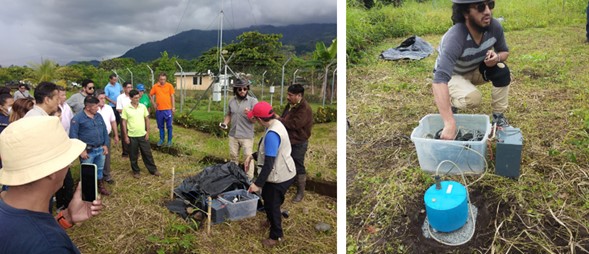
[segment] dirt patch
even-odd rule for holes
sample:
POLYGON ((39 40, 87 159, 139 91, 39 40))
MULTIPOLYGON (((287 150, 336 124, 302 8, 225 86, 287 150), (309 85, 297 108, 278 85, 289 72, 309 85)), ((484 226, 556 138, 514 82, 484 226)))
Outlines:
POLYGON ((401 229, 391 230, 391 232, 398 232, 403 233, 398 235, 394 234, 390 236, 403 240, 403 244, 415 253, 437 253, 454 251, 459 252, 464 252, 476 250, 480 246, 489 246, 493 238, 493 221, 495 221, 496 216, 495 212, 497 205, 491 196, 492 191, 484 188, 475 188, 470 190, 470 198, 472 202, 478 209, 478 214, 476 220, 476 226, 475 233, 472 239, 464 245, 458 246, 446 246, 430 238, 425 238, 422 230, 422 226, 426 217, 424 202, 422 197, 407 202, 406 209, 407 213, 403 215, 398 223, 392 223, 392 225, 403 225, 406 229, 401 229))

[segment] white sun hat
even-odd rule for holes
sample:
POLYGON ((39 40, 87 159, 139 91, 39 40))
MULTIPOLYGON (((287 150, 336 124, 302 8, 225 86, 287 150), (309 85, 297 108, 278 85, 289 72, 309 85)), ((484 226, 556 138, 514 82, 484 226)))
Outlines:
POLYGON ((66 167, 80 155, 87 145, 78 139, 70 139, 64 129, 58 117, 52 116, 36 116, 21 119, 10 124, 0 135, 0 156, 2 161, 3 167, 0 171, 0 184, 11 186, 18 186, 33 182, 60 170, 66 167))

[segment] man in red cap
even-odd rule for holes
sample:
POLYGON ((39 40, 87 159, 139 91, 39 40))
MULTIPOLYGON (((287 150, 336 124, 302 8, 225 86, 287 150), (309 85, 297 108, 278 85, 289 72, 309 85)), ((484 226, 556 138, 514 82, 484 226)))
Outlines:
POLYGON ((257 165, 262 169, 257 179, 250 186, 248 192, 259 192, 261 187, 264 207, 270 227, 270 231, 269 238, 262 240, 262 244, 266 247, 273 247, 283 240, 283 231, 281 223, 281 206, 284 201, 286 191, 294 181, 296 174, 296 169, 295 164, 291 156, 291 146, 287 130, 281 122, 277 120, 271 105, 264 101, 257 103, 248 114, 248 118, 253 118, 261 125, 266 128, 258 149, 257 155, 251 155, 246 158, 245 163, 246 171, 253 170, 249 168, 249 164, 253 157, 257 157, 257 165))

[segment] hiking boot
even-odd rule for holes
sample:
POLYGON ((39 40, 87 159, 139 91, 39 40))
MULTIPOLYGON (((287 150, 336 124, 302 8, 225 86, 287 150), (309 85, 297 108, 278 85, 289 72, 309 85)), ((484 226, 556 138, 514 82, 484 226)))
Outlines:
POLYGON ((295 203, 301 202, 302 201, 304 197, 304 193, 306 182, 306 174, 301 174, 296 176, 297 178, 296 182, 297 190, 296 196, 294 197, 292 201, 295 203))
POLYGON ((171 147, 172 146, 172 142, 170 139, 167 143, 167 147, 171 147))
POLYGON ((158 147, 161 147, 163 145, 164 141, 163 140, 159 140, 157 144, 158 147))
POLYGON ((161 176, 161 173, 158 171, 154 172, 152 175, 160 177, 158 176, 161 176))
POLYGON ((277 245, 283 241, 283 238, 278 238, 278 240, 274 240, 274 239, 269 238, 267 239, 262 240, 262 245, 266 248, 271 248, 277 245))
POLYGON ((141 178, 140 177, 140 173, 138 172, 133 172, 133 177, 137 179, 141 178))
POLYGON ((105 187, 104 185, 104 181, 103 180, 99 180, 98 182, 99 192, 101 195, 108 196, 111 194, 105 187))
POLYGON ((453 106, 451 106, 451 110, 453 114, 457 114, 458 112, 458 108, 453 106))
POLYGON ((493 113, 493 119, 492 124, 496 124, 498 128, 499 127, 506 127, 510 126, 508 122, 503 113, 493 113))

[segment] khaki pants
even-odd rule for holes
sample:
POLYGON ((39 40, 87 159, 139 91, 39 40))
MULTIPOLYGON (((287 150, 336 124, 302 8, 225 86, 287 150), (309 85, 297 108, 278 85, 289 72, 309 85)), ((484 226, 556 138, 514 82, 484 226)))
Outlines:
MULTIPOLYGON (((253 138, 249 139, 240 139, 229 136, 230 159, 237 164, 241 163, 240 162, 239 153, 240 148, 243 148, 243 152, 244 156, 243 161, 249 154, 250 156, 253 152, 253 138)), ((253 170, 249 170, 247 173, 248 177, 251 179, 253 178, 254 172, 253 170)))
MULTIPOLYGON (((485 83, 484 79, 477 68, 471 72, 464 75, 452 75, 451 79, 448 83, 451 102, 453 106, 459 109, 463 109, 477 107, 479 106, 482 100, 482 94, 475 86, 480 85, 485 83)), ((492 98, 492 102, 493 113, 502 113, 508 108, 508 100, 509 86, 501 87, 493 87, 491 96, 492 98)))

